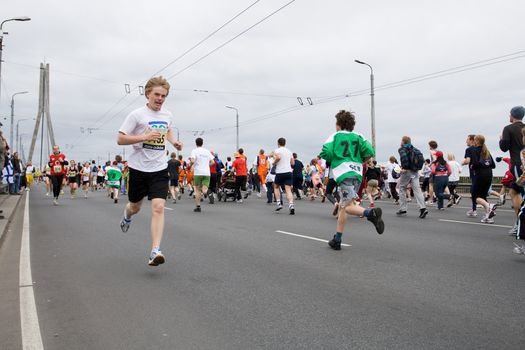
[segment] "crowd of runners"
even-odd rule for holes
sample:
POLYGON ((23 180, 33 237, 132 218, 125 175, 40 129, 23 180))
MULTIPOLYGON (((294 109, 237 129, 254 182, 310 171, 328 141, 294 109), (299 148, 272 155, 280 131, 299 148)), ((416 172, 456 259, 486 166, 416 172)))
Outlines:
MULTIPOLYGON (((231 155, 223 158, 205 146, 203 138, 197 138, 194 145, 185 148, 186 158, 180 153, 184 145, 172 134, 172 114, 162 107, 169 90, 169 83, 161 77, 149 79, 145 89, 147 104, 129 114, 120 128, 117 143, 121 145, 132 145, 133 151, 126 161, 118 156, 102 165, 94 161, 82 163, 67 159, 57 146, 53 147, 53 153, 44 169, 35 168, 29 162, 24 169, 25 179, 11 189, 13 193, 19 193, 21 184, 29 191, 34 178, 46 185, 46 195, 52 195, 54 204, 58 205, 59 196, 66 190, 72 200, 79 196, 87 199, 93 191, 107 191, 107 196, 117 204, 121 195, 129 195, 120 226, 122 231, 127 232, 131 225, 132 217, 141 210, 144 197, 151 201, 153 215, 151 229, 152 244, 149 265, 156 266, 165 262, 165 257, 160 248, 164 226, 164 210, 166 199, 176 203, 185 196, 195 202, 194 212, 201 212, 203 200, 213 205, 216 201, 234 201, 240 204, 251 195, 266 199, 266 203, 275 205, 275 211, 281 211, 286 202, 290 216, 296 214, 296 200, 330 202, 329 212, 337 218, 335 233, 328 244, 335 250, 340 250, 344 230, 348 215, 363 217, 372 223, 380 235, 385 229, 381 209, 376 206, 377 199, 389 199, 399 206, 396 215, 400 217, 408 215, 408 203, 414 200, 419 208, 418 216, 422 219, 428 218, 430 205, 441 211, 459 204, 463 197, 458 191, 460 174, 469 173, 470 208, 465 214, 470 218, 477 219, 486 224, 493 224, 498 206, 505 204, 508 192, 516 218, 510 234, 521 240, 525 239, 525 204, 523 200, 525 180, 522 169, 525 159, 525 126, 522 122, 525 112, 522 106, 512 108, 509 116, 510 124, 504 128, 499 145, 502 152, 509 152, 509 158, 493 157, 487 147, 484 135, 467 135, 465 154, 460 158, 451 153, 444 154, 435 140, 428 141, 428 150, 415 148, 410 136, 402 136, 397 154, 390 156, 387 164, 378 164, 375 158, 375 150, 363 136, 354 131, 355 117, 351 112, 341 111, 335 115, 335 131, 320 148, 320 153, 313 159, 303 162, 287 146, 285 138, 277 138, 275 150, 268 152, 261 149, 249 159, 242 148, 231 155), (492 190, 493 170, 498 162, 504 162, 508 168, 501 182, 501 189, 498 193, 492 190), (167 142, 171 143, 179 152, 167 155, 167 142)), ((513 251, 519 254, 525 254, 525 244, 515 244, 513 251)), ((7 158, 4 173, 8 178, 11 161, 7 158)))

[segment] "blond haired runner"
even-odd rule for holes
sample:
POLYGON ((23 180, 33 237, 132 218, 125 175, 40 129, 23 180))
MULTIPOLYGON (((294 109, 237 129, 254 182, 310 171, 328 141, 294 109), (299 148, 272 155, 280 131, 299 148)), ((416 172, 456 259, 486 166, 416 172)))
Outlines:
POLYGON ((26 177, 26 191, 30 191, 31 186, 34 180, 33 174, 35 173, 35 169, 31 161, 28 161, 26 167, 25 175, 26 177))
POLYGON ((148 264, 153 267, 165 263, 165 258, 160 249, 160 244, 162 239, 164 227, 164 209, 169 183, 169 177, 165 157, 167 140, 178 150, 181 150, 183 145, 174 135, 172 130, 173 122, 173 115, 162 107, 169 92, 170 86, 166 79, 159 77, 149 79, 145 87, 146 105, 131 112, 126 118, 119 130, 117 141, 118 145, 133 145, 132 152, 128 159, 129 173, 129 186, 128 197, 129 201, 125 208, 123 217, 120 226, 123 233, 128 231, 132 217, 140 211, 144 197, 151 201, 152 216, 151 221, 151 236, 152 240, 151 251, 148 264))

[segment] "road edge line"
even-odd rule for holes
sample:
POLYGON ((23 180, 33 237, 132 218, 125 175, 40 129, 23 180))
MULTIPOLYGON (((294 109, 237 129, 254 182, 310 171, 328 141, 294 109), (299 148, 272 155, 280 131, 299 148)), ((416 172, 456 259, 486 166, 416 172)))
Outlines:
POLYGON ((30 233, 29 210, 29 192, 26 192, 27 195, 24 212, 20 257, 19 279, 21 332, 22 338, 22 349, 44 350, 40 329, 35 300, 31 269, 30 252, 30 233))

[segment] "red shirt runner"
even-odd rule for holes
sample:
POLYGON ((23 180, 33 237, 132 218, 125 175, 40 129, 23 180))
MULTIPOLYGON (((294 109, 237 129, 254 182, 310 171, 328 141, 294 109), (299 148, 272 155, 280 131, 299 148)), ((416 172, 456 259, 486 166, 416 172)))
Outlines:
POLYGON ((244 157, 239 157, 235 159, 235 160, 232 164, 232 166, 235 170, 236 176, 247 176, 246 158, 244 157))
POLYGON ((51 154, 49 164, 51 169, 50 171, 52 176, 55 175, 65 175, 65 169, 64 164, 63 164, 66 159, 65 155, 61 153, 57 154, 51 154))

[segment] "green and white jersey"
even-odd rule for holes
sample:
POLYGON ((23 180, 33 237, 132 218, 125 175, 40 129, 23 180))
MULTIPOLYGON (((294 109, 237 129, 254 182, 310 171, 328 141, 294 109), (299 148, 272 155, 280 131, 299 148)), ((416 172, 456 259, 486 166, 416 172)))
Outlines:
POLYGON ((121 170, 116 167, 111 166, 107 168, 106 176, 107 178, 106 184, 110 187, 120 187, 120 180, 122 176, 121 170))
POLYGON ((345 179, 349 177, 355 177, 362 181, 363 163, 365 158, 371 157, 375 156, 375 152, 370 142, 361 135, 357 133, 348 131, 338 131, 330 136, 324 143, 320 156, 330 164, 335 179, 338 185, 345 179))

